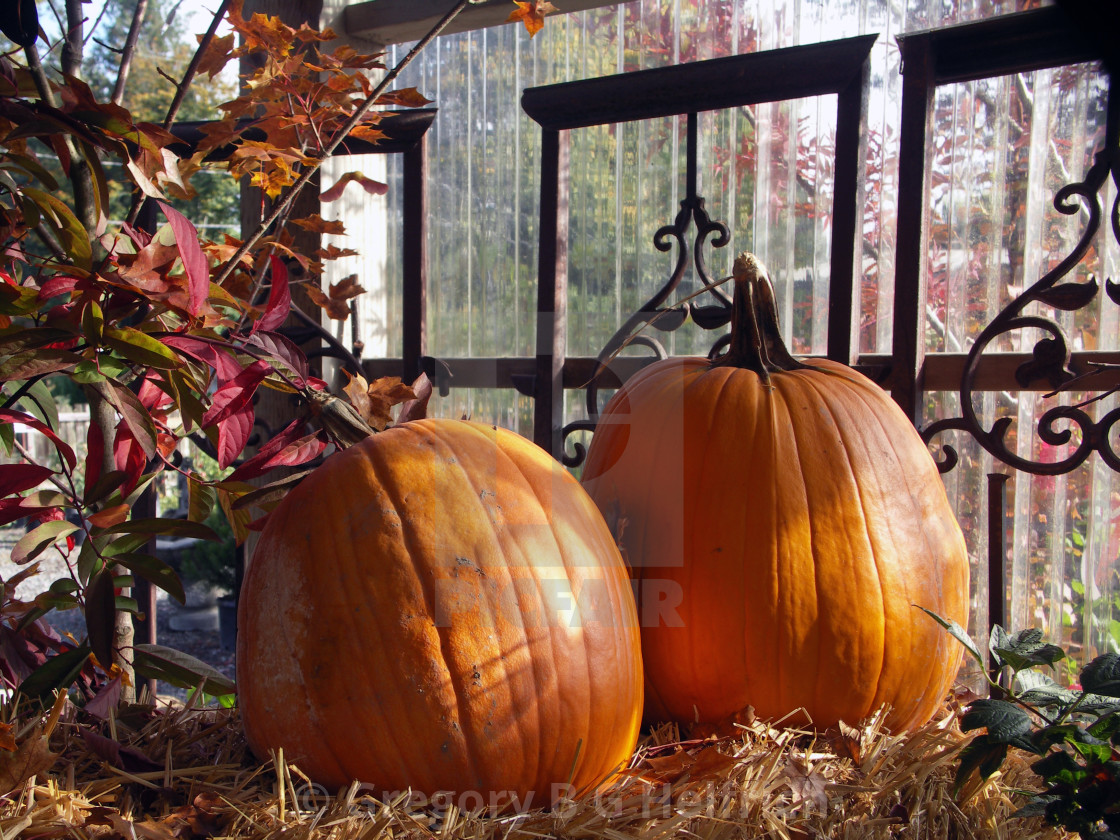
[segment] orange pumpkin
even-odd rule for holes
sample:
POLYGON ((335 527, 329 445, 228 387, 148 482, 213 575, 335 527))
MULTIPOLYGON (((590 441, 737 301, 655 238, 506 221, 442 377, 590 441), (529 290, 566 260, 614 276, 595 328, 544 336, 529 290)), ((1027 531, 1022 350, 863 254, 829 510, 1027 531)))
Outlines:
POLYGON ((816 726, 855 722, 889 703, 887 725, 898 731, 925 723, 940 706, 960 665, 960 646, 915 605, 967 624, 970 570, 964 542, 929 450, 898 406, 874 383, 846 366, 824 360, 798 364, 780 342, 772 288, 761 263, 746 253, 736 261, 731 345, 719 359, 674 358, 651 364, 629 380, 609 401, 594 434, 584 470, 583 485, 615 527, 636 580, 649 717, 684 722, 718 722, 752 705, 759 717, 779 718, 803 709, 816 726))
POLYGON ((635 608, 627 572, 605 522, 578 483, 544 451, 512 432, 463 420, 419 420, 400 425, 334 455, 291 492, 271 515, 246 574, 240 605, 237 656, 239 699, 249 744, 261 759, 278 747, 312 779, 335 790, 357 779, 381 793, 405 791, 470 795, 465 807, 547 804, 557 796, 589 789, 630 758, 642 716, 642 675, 635 608))

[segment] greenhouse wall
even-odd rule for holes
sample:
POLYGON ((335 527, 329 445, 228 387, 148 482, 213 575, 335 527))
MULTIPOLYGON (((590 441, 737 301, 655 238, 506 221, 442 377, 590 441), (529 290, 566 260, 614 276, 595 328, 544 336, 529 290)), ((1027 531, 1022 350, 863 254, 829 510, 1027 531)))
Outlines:
MULTIPOLYGON (((433 99, 440 112, 428 137, 428 353, 437 358, 533 357, 535 350, 541 131, 520 108, 521 92, 530 87, 875 33, 869 94, 868 151, 858 301, 858 349, 861 359, 891 354, 902 81, 897 36, 1020 11, 1037 3, 852 0, 644 0, 551 18, 534 39, 518 23, 440 37, 401 77, 433 99)), ((928 355, 964 353, 1001 308, 1069 253, 1085 226, 1084 213, 1061 214, 1052 201, 1060 187, 1083 177, 1103 142, 1108 82, 1096 64, 1083 64, 939 86, 927 152, 930 169, 924 343, 928 355)), ((837 98, 825 96, 703 113, 699 120, 698 188, 712 217, 729 225, 731 244, 705 253, 712 275, 724 277, 738 251, 752 250, 768 264, 778 292, 784 334, 797 354, 825 353, 837 98)), ((973 556, 973 631, 983 635, 987 624, 987 473, 1013 473, 1007 489, 1009 625, 1038 627, 1085 658, 1120 645, 1120 476, 1095 456, 1066 476, 1036 476, 1010 470, 964 434, 952 441, 962 459, 944 478, 973 556)), ((567 341, 569 354, 594 357, 629 315, 665 283, 675 258, 652 247, 654 232, 674 219, 684 188, 685 119, 668 118, 575 130, 570 133, 567 341)), ((384 252, 340 269, 339 278, 356 270, 371 293, 360 300, 358 336, 375 356, 401 356, 400 163, 390 159, 384 234, 362 232, 363 243, 383 234, 384 252)), ((1023 458, 1061 460, 1068 447, 1046 445, 1034 431, 1038 416, 1053 404, 1075 405, 1100 395, 1092 390, 1047 395, 1011 388, 976 392, 976 407, 987 424, 1004 415, 1015 420, 1011 443, 1023 458)), ((512 389, 454 388, 432 403, 438 415, 471 417, 532 434, 532 400, 512 389)), ((1119 308, 1102 293, 1092 305, 1069 313, 1040 306, 1041 314, 1057 319, 1078 351, 1120 351, 1119 308)), ((1118 248, 1106 225, 1071 279, 1117 277, 1118 248)), ((956 391, 931 391, 924 396, 921 425, 961 413, 956 391)), ((687 327, 662 338, 672 354, 706 353, 713 337, 687 327)), ((1006 336, 999 351, 1027 351, 1041 336, 1035 329, 1006 336)), ((568 394, 568 420, 584 416, 582 391, 568 394)), ((1098 417, 1118 406, 1115 393, 1087 406, 1098 417)), ((387 61, 399 61, 411 44, 391 45, 387 61)), ((698 287, 690 275, 675 293, 681 298, 698 287)), ((367 198, 341 212, 359 219, 367 198)), ((1111 208, 1115 186, 1102 199, 1111 208)))

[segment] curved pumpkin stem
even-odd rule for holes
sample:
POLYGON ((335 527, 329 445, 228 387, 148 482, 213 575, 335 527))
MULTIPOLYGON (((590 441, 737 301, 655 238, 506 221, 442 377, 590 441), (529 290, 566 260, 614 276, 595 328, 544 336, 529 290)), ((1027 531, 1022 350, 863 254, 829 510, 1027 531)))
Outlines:
POLYGON ((728 350, 714 362, 713 366, 731 366, 752 370, 769 386, 771 373, 801 369, 808 367, 792 357, 781 338, 774 289, 765 266, 753 253, 743 252, 736 258, 733 268, 734 291, 731 326, 731 340, 728 350))

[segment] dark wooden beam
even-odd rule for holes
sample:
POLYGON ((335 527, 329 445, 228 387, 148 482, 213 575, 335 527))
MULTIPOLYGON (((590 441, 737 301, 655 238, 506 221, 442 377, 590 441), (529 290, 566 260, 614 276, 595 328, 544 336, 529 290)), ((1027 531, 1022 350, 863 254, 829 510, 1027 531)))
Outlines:
POLYGON ((928 244, 929 208, 924 198, 927 194, 926 142, 930 135, 934 90, 934 53, 929 39, 912 39, 901 49, 904 63, 899 155, 897 222, 893 316, 893 358, 890 388, 893 398, 916 425, 920 425, 925 321, 924 317, 926 260, 928 244))
POLYGON ((1099 60, 1100 55, 1064 10, 1055 5, 1034 10, 986 19, 980 21, 902 35, 897 39, 904 52, 903 73, 907 72, 905 53, 908 42, 925 40, 932 55, 932 78, 937 85, 1099 60))
MULTIPOLYGON (((418 40, 428 33, 451 7, 449 0, 371 0, 346 6, 342 14, 342 29, 344 33, 383 45, 401 43, 418 40)), ((516 7, 508 0, 485 0, 464 9, 444 30, 445 34, 467 31, 504 24, 516 7)), ((559 13, 568 13, 618 4, 613 0, 565 0, 560 5, 559 13)))
POLYGON ((847 39, 677 65, 526 89, 522 96, 522 108, 545 129, 558 130, 654 118, 835 93, 845 90, 860 73, 877 36, 869 35, 847 39))
POLYGON ((534 442, 559 459, 562 453, 563 401, 563 371, 566 349, 567 257, 568 233, 568 138, 566 132, 546 129, 542 134, 541 159, 541 202, 539 223, 540 241, 538 260, 538 295, 537 304, 534 427, 534 442))
POLYGON ((402 336, 403 372, 404 381, 412 383, 422 371, 421 360, 427 353, 427 199, 426 190, 428 166, 426 141, 423 137, 403 155, 404 181, 402 214, 403 234, 402 256, 403 284, 402 302, 403 306, 402 336))
POLYGON ((852 364, 858 351, 858 298, 862 267, 863 220, 865 199, 864 172, 867 165, 868 97, 871 64, 869 51, 861 63, 858 71, 838 93, 837 100, 834 189, 828 308, 827 357, 845 364, 852 364))
MULTIPOLYGON (((442 370, 448 375, 451 386, 457 388, 516 388, 517 379, 531 378, 535 373, 536 359, 532 357, 441 357, 437 360, 427 357, 422 362, 423 369, 431 371, 442 370)), ((1020 391, 1049 392, 1052 386, 1040 380, 1024 388, 1015 380, 1015 371, 1034 357, 1028 353, 999 353, 982 356, 975 375, 974 391, 1020 391)), ((1073 352, 1069 366, 1074 373, 1085 374, 1093 370, 1093 365, 1109 365, 1084 384, 1084 391, 1097 392, 1120 386, 1120 351, 1073 352)), ((958 391, 968 357, 963 353, 939 353, 925 356, 922 378, 930 392, 958 391)), ((562 386, 567 390, 584 389, 599 366, 596 357, 567 357, 563 366, 562 386)), ((654 361, 654 357, 620 356, 611 361, 610 370, 618 377, 603 383, 603 387, 612 388, 654 361)), ((892 356, 888 354, 865 354, 858 357, 853 366, 874 380, 882 378, 891 368, 892 356)), ((363 360, 367 379, 400 375, 400 358, 371 358, 363 360)))

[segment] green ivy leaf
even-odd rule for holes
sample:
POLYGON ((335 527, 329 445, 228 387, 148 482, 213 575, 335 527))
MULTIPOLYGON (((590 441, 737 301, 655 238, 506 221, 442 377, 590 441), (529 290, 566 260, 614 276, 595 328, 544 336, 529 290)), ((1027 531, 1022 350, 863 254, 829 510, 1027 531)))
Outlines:
POLYGON ((1010 815, 1015 818, 1022 818, 1043 817, 1046 815, 1048 806, 1060 798, 1054 795, 1035 795, 1030 798, 1026 804, 1010 815))
POLYGON ((1097 738, 1115 742, 1117 736, 1120 736, 1120 710, 1111 714, 1105 715, 1088 727, 1087 732, 1097 738))
POLYGON ((1093 693, 1109 697, 1120 697, 1120 655, 1113 653, 1107 653, 1099 656, 1086 665, 1080 676, 1080 682, 1085 693, 1093 693))
POLYGON ((1098 743, 1088 743, 1079 740, 1071 741, 1071 746, 1081 755, 1091 762, 1096 763, 1104 763, 1110 759, 1112 752, 1111 745, 1106 742, 1098 743))
POLYGON ((960 719, 961 731, 969 731, 982 728, 986 729, 990 740, 995 743, 1016 743, 1031 732, 1031 718, 1022 708, 1006 701, 987 698, 974 701, 960 719))
POLYGON ((1084 774, 1084 770, 1074 759, 1070 753, 1059 750, 1048 754, 1043 758, 1035 762, 1031 766, 1032 771, 1049 784, 1057 780, 1068 781, 1073 781, 1084 774))
POLYGON ((981 778, 986 779, 998 771, 1007 755, 1008 744, 994 742, 986 735, 978 735, 961 750, 959 756, 959 764, 954 782, 954 795, 958 794, 973 772, 979 772, 981 778))
POLYGON ((969 655, 979 664, 982 669, 986 669, 987 665, 983 654, 964 628, 954 620, 943 618, 932 611, 918 605, 913 605, 927 614, 947 631, 964 646, 969 655))
MULTIPOLYGON (((1009 666, 1016 672, 1038 665, 1052 665, 1065 657, 1065 652, 1058 646, 1044 642, 1041 630, 1031 628, 1001 639, 998 645, 993 645, 993 653, 997 655, 1001 663, 1009 666)), ((995 629, 993 629, 993 642, 995 642, 995 629)))
POLYGON ((1032 740, 1036 747, 1036 751, 1043 752, 1051 747, 1077 738, 1081 728, 1075 723, 1063 723, 1044 726, 1033 734, 1032 740))
POLYGON ((1000 624, 994 624, 991 629, 988 646, 993 668, 999 668, 1003 667, 1007 664, 1003 659, 999 651, 1009 646, 1009 637, 1005 629, 1000 624))

